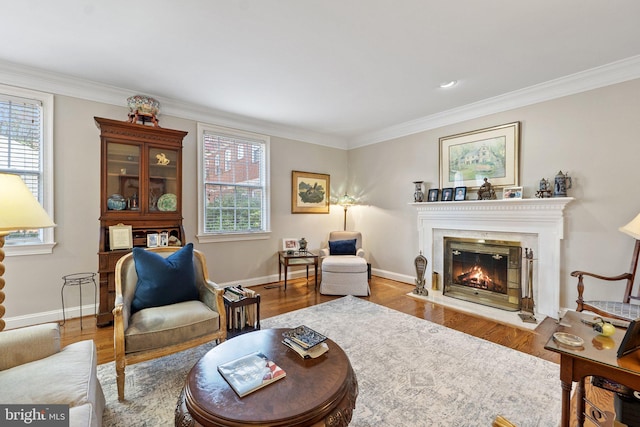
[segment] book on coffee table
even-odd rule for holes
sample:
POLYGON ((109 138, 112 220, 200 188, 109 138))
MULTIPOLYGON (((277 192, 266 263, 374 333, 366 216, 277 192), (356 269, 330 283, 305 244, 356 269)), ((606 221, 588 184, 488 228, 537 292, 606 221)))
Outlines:
POLYGON ((328 351, 329 349, 327 344, 323 342, 307 350, 304 349, 287 338, 283 338, 282 343, 286 346, 293 350, 304 359, 310 359, 319 357, 328 351))
POLYGON ((218 370, 233 389, 241 398, 253 392, 286 376, 286 372, 276 364, 260 352, 255 352, 233 360, 218 366, 218 370))
POLYGON ((299 326, 283 333, 283 337, 298 345, 304 350, 308 350, 321 343, 325 341, 327 337, 308 327, 304 325, 299 326))

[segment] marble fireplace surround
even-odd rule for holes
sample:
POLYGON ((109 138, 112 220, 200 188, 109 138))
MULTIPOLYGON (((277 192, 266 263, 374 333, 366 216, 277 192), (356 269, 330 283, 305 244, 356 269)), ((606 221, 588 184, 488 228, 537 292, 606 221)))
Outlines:
MULTIPOLYGON (((432 290, 432 272, 439 272, 439 281, 443 282, 443 238, 450 237, 513 241, 520 242, 522 247, 533 249, 534 253, 533 292, 536 316, 540 322, 545 316, 557 318, 559 309, 560 270, 561 260, 561 241, 564 237, 564 208, 574 198, 562 198, 490 200, 481 201, 435 202, 413 203, 418 212, 419 247, 431 267, 427 272, 425 285, 434 301, 447 305, 448 299, 453 307, 459 304, 454 299, 442 295, 442 283, 437 291, 432 290)), ((497 320, 502 320, 509 312, 468 302, 475 306, 487 317, 493 317, 497 320)), ((527 283, 524 275, 526 270, 523 268, 522 286, 527 283)))

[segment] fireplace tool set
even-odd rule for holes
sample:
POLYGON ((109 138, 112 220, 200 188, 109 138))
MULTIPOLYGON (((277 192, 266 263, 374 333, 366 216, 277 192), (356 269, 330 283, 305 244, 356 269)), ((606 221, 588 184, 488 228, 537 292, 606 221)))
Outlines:
POLYGON ((537 323, 534 313, 533 286, 533 250, 525 247, 525 257, 526 279, 526 285, 523 289, 523 295, 521 299, 521 313, 519 313, 519 317, 526 323, 537 323))

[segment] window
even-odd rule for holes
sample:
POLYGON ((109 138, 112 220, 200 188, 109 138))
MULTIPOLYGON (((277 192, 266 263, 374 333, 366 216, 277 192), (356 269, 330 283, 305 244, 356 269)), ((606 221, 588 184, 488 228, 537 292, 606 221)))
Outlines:
POLYGON ((200 242, 258 239, 266 239, 270 230, 269 219, 269 176, 268 165, 270 140, 267 136, 199 123, 198 130, 199 222, 198 237, 200 242), (220 173, 220 157, 224 157, 224 173, 220 173), (246 151, 252 153, 251 157, 243 155, 246 151))
MULTIPOLYGON (((8 86, 0 85, 0 172, 12 173, 20 176, 53 219, 52 135, 53 95, 8 86)), ((5 247, 7 255, 49 253, 54 245, 52 228, 39 230, 21 230, 6 236, 5 247)))

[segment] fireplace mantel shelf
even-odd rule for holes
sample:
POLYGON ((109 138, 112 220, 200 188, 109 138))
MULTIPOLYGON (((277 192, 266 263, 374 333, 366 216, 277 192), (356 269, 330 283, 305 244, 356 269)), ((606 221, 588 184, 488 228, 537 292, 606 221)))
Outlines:
POLYGON ((548 316, 556 317, 559 309, 561 242, 564 237, 564 207, 575 199, 569 196, 563 198, 483 200, 409 203, 417 209, 419 247, 425 257, 429 260, 432 271, 443 273, 443 236, 489 239, 519 241, 525 246, 534 249, 537 261, 533 278, 538 286, 535 290, 536 311, 548 316))
POLYGON ((572 197, 559 197, 555 198, 536 198, 514 199, 485 200, 448 201, 409 203, 420 211, 424 210, 429 211, 469 211, 512 210, 533 209, 531 210, 562 209, 569 203, 575 199, 572 197))

